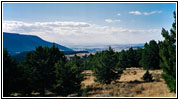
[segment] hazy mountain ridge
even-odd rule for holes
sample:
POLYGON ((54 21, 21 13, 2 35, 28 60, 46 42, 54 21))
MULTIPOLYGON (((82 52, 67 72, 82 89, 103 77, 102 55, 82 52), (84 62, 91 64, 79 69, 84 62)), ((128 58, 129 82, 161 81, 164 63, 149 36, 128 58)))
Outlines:
POLYGON ((71 47, 73 50, 78 51, 84 51, 82 50, 86 51, 91 52, 96 52, 108 49, 109 47, 110 46, 116 51, 120 51, 119 52, 122 50, 126 50, 132 47, 134 49, 140 48, 144 48, 144 43, 140 43, 138 44, 121 44, 115 45, 117 44, 113 45, 96 45, 91 46, 93 45, 88 46, 80 45, 71 47))
MULTIPOLYGON (((37 36, 31 35, 23 35, 16 33, 11 33, 3 32, 3 48, 6 48, 9 52, 9 54, 14 55, 24 52, 33 50, 38 46, 47 46, 51 47, 53 43, 51 42, 46 41, 37 36)), ((109 45, 110 46, 116 51, 120 51, 124 49, 125 50, 129 49, 131 47, 135 49, 136 48, 144 48, 144 43, 134 44, 115 44, 107 45, 103 44, 97 45, 77 45, 71 46, 72 49, 66 47, 58 44, 54 43, 60 50, 66 51, 70 51, 70 52, 65 52, 67 55, 70 54, 75 54, 82 51, 88 52, 93 53, 91 52, 96 52, 108 49, 109 45), (72 50, 76 51, 78 52, 71 52, 72 50)))
MULTIPOLYGON (((49 42, 44 40, 37 36, 31 35, 23 35, 16 33, 11 33, 3 32, 3 48, 6 48, 9 52, 9 54, 13 55, 21 52, 34 50, 36 47, 41 45, 42 46, 48 46, 50 47, 54 44, 51 42, 49 42)), ((73 50, 64 46, 54 43, 57 48, 58 47, 60 50, 67 51, 73 51, 73 50)))

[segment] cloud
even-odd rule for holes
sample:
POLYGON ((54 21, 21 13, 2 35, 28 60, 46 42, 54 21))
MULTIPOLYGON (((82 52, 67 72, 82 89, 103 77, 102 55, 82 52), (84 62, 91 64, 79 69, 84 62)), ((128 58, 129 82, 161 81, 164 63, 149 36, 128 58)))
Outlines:
POLYGON ((137 15, 141 15, 142 13, 139 11, 130 11, 129 14, 137 15))
POLYGON ((76 22, 64 21, 44 22, 34 22, 28 23, 30 22, 14 21, 3 21, 3 32, 19 33, 22 34, 35 35, 40 37, 45 40, 58 43, 67 46, 74 45, 78 45, 97 44, 114 44, 133 43, 143 43, 153 39, 155 40, 159 40, 161 36, 161 29, 150 29, 142 30, 144 29, 139 30, 135 29, 128 29, 120 27, 106 26, 94 24, 92 24, 84 22, 76 22))
POLYGON ((105 19, 105 22, 109 23, 113 23, 120 22, 120 20, 115 20, 109 19, 105 19))
POLYGON ((118 12, 117 16, 121 16, 120 12, 119 14, 118 12))
POLYGON ((161 11, 156 11, 146 12, 134 11, 130 11, 129 14, 138 15, 148 15, 157 14, 158 12, 158 14, 163 12, 161 11))
POLYGON ((142 14, 146 15, 150 15, 158 13, 158 14, 163 12, 161 11, 154 11, 150 12, 145 12, 142 14))

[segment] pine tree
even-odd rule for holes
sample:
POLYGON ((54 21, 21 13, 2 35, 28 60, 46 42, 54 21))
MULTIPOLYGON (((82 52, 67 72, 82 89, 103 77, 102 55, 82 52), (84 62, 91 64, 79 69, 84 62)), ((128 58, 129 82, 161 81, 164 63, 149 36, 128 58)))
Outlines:
POLYGON ((122 69, 124 69, 128 67, 128 60, 126 51, 122 50, 119 54, 121 54, 119 56, 118 67, 122 69))
POLYGON ((83 79, 82 71, 79 66, 78 67, 76 61, 70 60, 72 61, 65 62, 61 60, 59 60, 55 65, 55 70, 57 79, 56 80, 56 84, 54 86, 54 93, 55 91, 56 95, 67 96, 68 94, 76 92, 80 90, 81 86, 81 82, 83 79))
POLYGON ((147 82, 151 82, 152 80, 152 76, 149 72, 148 69, 142 78, 143 80, 147 82))
POLYGON ((3 49, 3 96, 6 97, 10 96, 11 94, 18 91, 18 87, 17 89, 18 85, 19 71, 19 68, 17 66, 17 62, 11 58, 8 54, 8 51, 5 49, 3 49))
POLYGON ((35 91, 40 92, 40 95, 43 96, 45 95, 45 90, 53 90, 53 85, 55 84, 56 80, 55 68, 54 66, 57 61, 61 59, 63 62, 67 60, 66 59, 63 53, 64 52, 59 51, 59 49, 53 45, 51 48, 47 47, 43 47, 41 46, 37 47, 34 51, 28 53, 25 60, 25 68, 24 73, 28 80, 26 81, 31 83, 32 84, 24 83, 28 84, 28 87, 24 87, 30 92, 31 91, 33 91, 29 89, 31 88, 35 91))
POLYGON ((140 65, 143 66, 144 69, 159 69, 159 64, 160 60, 159 53, 158 45, 155 40, 151 40, 148 45, 148 43, 145 43, 143 52, 142 53, 142 59, 140 61, 140 65))
POLYGON ((74 54, 74 58, 73 56, 71 60, 82 70, 84 69, 83 62, 83 61, 79 56, 75 55, 74 54))
POLYGON ((137 67, 141 67, 141 65, 139 63, 142 57, 142 55, 143 49, 141 48, 137 48, 136 50, 135 63, 136 61, 135 66, 137 67))
POLYGON ((126 53, 127 53, 127 57, 128 65, 126 66, 131 67, 137 66, 136 65, 136 52, 137 51, 133 50, 132 46, 130 49, 129 47, 129 51, 128 49, 126 53))
POLYGON ((103 84, 110 84, 112 80, 113 81, 114 81, 118 78, 119 78, 122 72, 120 71, 122 70, 117 67, 118 63, 118 57, 117 52, 116 54, 110 46, 109 49, 101 52, 100 53, 96 53, 94 57, 92 58, 94 59, 93 62, 93 72, 95 73, 93 73, 96 78, 96 82, 97 81, 103 84))
POLYGON ((176 92, 176 15, 174 11, 174 23, 172 25, 172 30, 171 28, 170 33, 166 30, 163 27, 162 32, 163 33, 161 33, 164 38, 164 41, 160 42, 160 56, 162 60, 161 61, 160 66, 162 67, 163 71, 162 77, 164 78, 165 82, 168 86, 169 87, 171 92, 176 92))

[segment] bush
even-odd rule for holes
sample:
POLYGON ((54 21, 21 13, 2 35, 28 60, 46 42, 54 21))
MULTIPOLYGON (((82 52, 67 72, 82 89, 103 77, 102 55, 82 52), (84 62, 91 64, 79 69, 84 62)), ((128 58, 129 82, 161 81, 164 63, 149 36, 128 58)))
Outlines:
POLYGON ((82 91, 82 95, 80 96, 84 97, 87 97, 88 96, 87 93, 87 89, 83 89, 82 91))
POLYGON ((142 78, 144 81, 148 82, 152 82, 153 80, 152 79, 152 75, 150 74, 148 70, 147 70, 143 77, 142 78))

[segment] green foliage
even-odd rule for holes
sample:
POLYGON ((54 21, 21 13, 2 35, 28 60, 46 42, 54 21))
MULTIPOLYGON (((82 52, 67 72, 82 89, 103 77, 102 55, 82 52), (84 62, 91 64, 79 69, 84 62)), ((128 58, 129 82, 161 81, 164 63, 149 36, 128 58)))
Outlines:
POLYGON ((140 67, 139 62, 141 60, 142 50, 144 49, 139 48, 135 50, 132 49, 134 48, 129 48, 131 49, 124 51, 123 49, 119 54, 119 63, 118 63, 120 68, 133 67, 140 67))
POLYGON ((128 67, 130 67, 134 66, 132 67, 136 66, 136 61, 135 57, 136 55, 136 51, 132 49, 134 48, 129 48, 131 49, 127 50, 127 57, 128 67))
POLYGON ((163 70, 163 75, 162 73, 163 78, 170 89, 171 92, 176 92, 176 15, 174 11, 174 23, 172 25, 172 30, 171 28, 170 33, 164 29, 162 29, 162 33, 161 33, 164 38, 164 41, 160 42, 160 53, 161 61, 160 65, 163 70))
POLYGON ((57 79, 56 81, 56 85, 54 85, 54 88, 57 95, 66 96, 71 93, 78 92, 76 91, 80 90, 81 86, 81 82, 83 79, 82 71, 79 66, 77 66, 78 63, 74 60, 70 60, 72 61, 65 62, 61 60, 59 60, 55 65, 55 70, 57 79))
POLYGON ((142 48, 138 48, 136 49, 135 62, 135 67, 141 67, 140 62, 141 58, 142 60, 142 55, 143 49, 142 48))
POLYGON ((21 93, 21 96, 31 96, 32 90, 33 92, 36 88, 35 84, 35 80, 37 80, 37 77, 35 75, 35 69, 31 66, 24 63, 19 63, 18 65, 20 69, 21 75, 20 80, 19 78, 19 83, 18 92, 21 93))
POLYGON ((45 96, 45 91, 47 90, 55 93, 59 95, 66 96, 70 93, 73 93, 79 91, 81 87, 81 82, 83 79, 83 75, 81 74, 83 70, 82 65, 83 67, 83 61, 80 57, 76 56, 75 56, 69 61, 68 62, 66 58, 63 53, 63 52, 59 51, 59 49, 53 45, 51 48, 39 46, 33 51, 28 52, 26 56, 25 61, 22 63, 17 64, 9 55, 8 57, 8 52, 4 49, 3 56, 3 65, 4 63, 3 70, 3 83, 3 92, 4 96, 9 96, 13 93, 18 93, 22 94, 19 96, 32 96, 32 92, 39 92, 41 96, 45 96))
POLYGON ((142 78, 144 81, 148 82, 152 82, 153 80, 152 79, 152 75, 150 74, 148 70, 147 70, 143 77, 142 78))
POLYGON ((87 66, 86 64, 87 69, 92 70, 94 63, 93 59, 94 60, 95 60, 94 57, 94 55, 90 54, 88 57, 87 61, 86 62, 87 66))
POLYGON ((87 89, 83 89, 82 91, 82 95, 80 96, 84 97, 87 97, 88 96, 87 93, 87 89))
POLYGON ((122 72, 122 70, 121 69, 117 67, 118 63, 118 54, 114 52, 112 48, 110 46, 109 49, 101 52, 100 53, 96 53, 92 61, 93 61, 92 66, 93 64, 93 73, 96 78, 96 82, 97 81, 101 83, 106 84, 112 83, 110 82, 113 81, 119 78, 122 72))
POLYGON ((120 53, 118 65, 120 69, 121 68, 126 69, 124 68, 128 67, 128 60, 126 51, 122 50, 120 53))
POLYGON ((8 51, 5 49, 3 49, 3 96, 6 97, 12 95, 10 94, 17 91, 17 89, 19 74, 19 69, 18 69, 16 61, 11 58, 8 54, 8 51))
POLYGON ((160 60, 159 53, 159 49, 158 45, 155 40, 151 40, 148 45, 148 43, 145 43, 143 52, 142 53, 142 58, 140 62, 140 65, 144 67, 143 68, 148 70, 149 69, 159 69, 159 64, 160 60))
POLYGON ((27 89, 33 89, 28 91, 30 91, 34 90, 40 92, 40 95, 43 96, 45 95, 45 90, 52 90, 53 88, 53 84, 55 84, 56 80, 55 66, 54 68, 55 63, 59 60, 66 61, 66 60, 63 54, 58 48, 53 45, 51 48, 47 47, 44 47, 40 46, 35 49, 37 50, 27 53, 27 55, 25 60, 24 69, 24 73, 27 79, 26 85, 28 85, 27 89), (29 84, 30 83, 32 84, 29 84))
POLYGON ((82 60, 79 56, 75 55, 73 56, 75 57, 72 57, 71 61, 73 61, 80 69, 81 70, 85 69, 82 67, 84 67, 83 62, 84 62, 83 59, 82 60))

